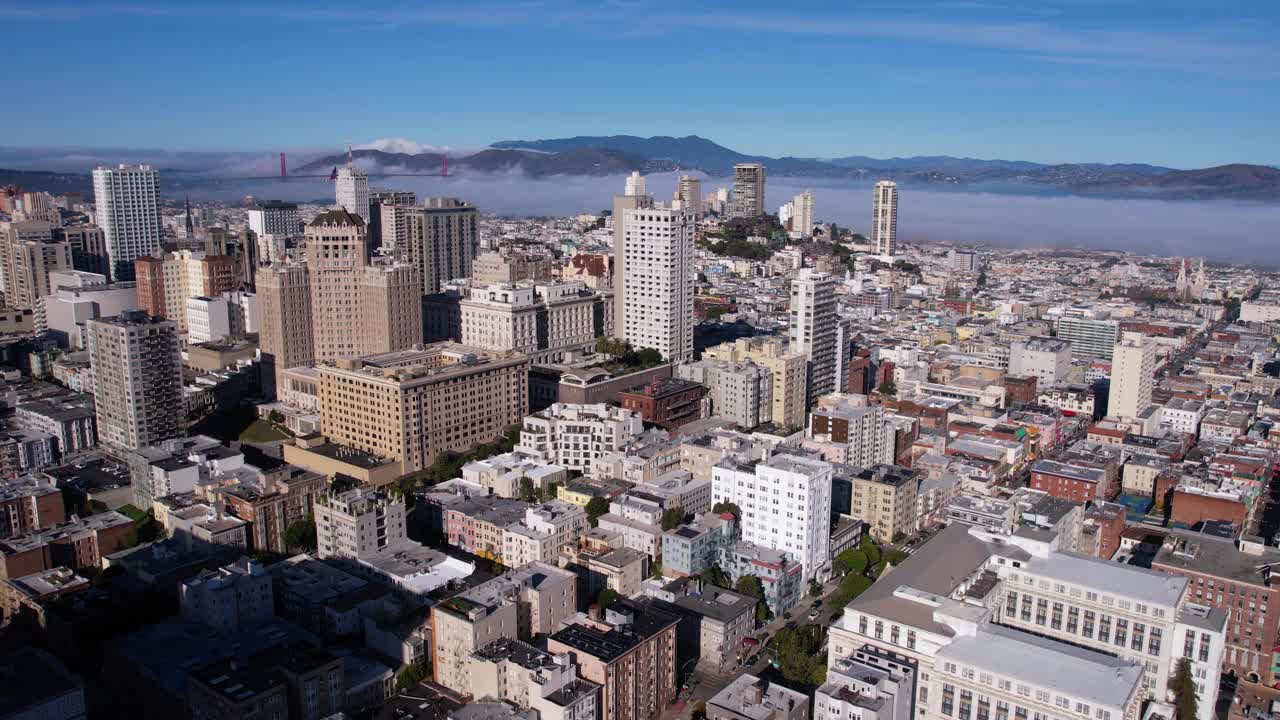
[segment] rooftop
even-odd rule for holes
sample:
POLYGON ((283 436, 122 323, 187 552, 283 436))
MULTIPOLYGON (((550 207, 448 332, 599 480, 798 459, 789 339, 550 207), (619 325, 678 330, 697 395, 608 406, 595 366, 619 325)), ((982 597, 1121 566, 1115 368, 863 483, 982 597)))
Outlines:
POLYGON ((1252 554, 1241 551, 1232 539, 1186 530, 1168 530, 1169 536, 1153 561, 1153 568, 1165 567, 1263 586, 1270 586, 1270 566, 1280 563, 1280 549, 1249 545, 1257 554, 1252 554))
POLYGON ((1175 607, 1182 596, 1188 582, 1186 578, 1131 565, 1116 563, 1065 553, 1050 553, 1047 558, 1034 557, 1022 566, 1025 573, 1058 580, 1073 585, 1098 589, 1104 593, 1127 597, 1143 602, 1166 607, 1175 607))
POLYGON ((707 701, 708 706, 716 706, 751 720, 771 720, 776 717, 790 717, 791 709, 797 706, 807 706, 809 701, 808 696, 749 674, 744 674, 737 677, 733 682, 707 701), (781 709, 781 715, 776 714, 781 709))
POLYGON ((642 603, 631 600, 621 600, 608 607, 608 617, 626 618, 626 622, 609 624, 606 629, 573 621, 549 637, 553 640, 607 662, 611 662, 625 655, 653 636, 676 625, 679 618, 656 608, 650 603, 642 603))
POLYGON ((959 637, 939 650, 936 658, 990 671, 995 674, 1042 688, 1049 688, 1076 698, 1112 708, 1123 708, 1141 685, 1143 673, 1143 666, 1108 655, 998 625, 982 625, 974 635, 959 637))

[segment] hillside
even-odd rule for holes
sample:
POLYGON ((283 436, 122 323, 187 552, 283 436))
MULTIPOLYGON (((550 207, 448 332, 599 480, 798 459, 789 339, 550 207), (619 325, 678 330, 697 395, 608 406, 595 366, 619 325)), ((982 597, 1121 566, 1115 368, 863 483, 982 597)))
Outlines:
POLYGON ((8 169, 0 168, 0 186, 15 185, 27 191, 46 192, 53 194, 61 194, 69 192, 78 192, 92 197, 93 189, 91 176, 86 173, 66 173, 8 169))
MULTIPOLYGON (((491 173, 521 171, 533 178, 560 174, 569 175, 603 176, 629 173, 634 170, 652 170, 644 157, 609 149, 582 148, 553 153, 497 148, 490 148, 471 155, 449 159, 450 167, 491 173)), ((355 150, 352 154, 356 160, 375 165, 378 170, 385 172, 432 172, 440 169, 442 156, 438 153, 407 154, 386 152, 378 150, 355 150)), ((301 167, 298 173, 320 173, 347 162, 346 154, 336 154, 317 159, 301 167)))

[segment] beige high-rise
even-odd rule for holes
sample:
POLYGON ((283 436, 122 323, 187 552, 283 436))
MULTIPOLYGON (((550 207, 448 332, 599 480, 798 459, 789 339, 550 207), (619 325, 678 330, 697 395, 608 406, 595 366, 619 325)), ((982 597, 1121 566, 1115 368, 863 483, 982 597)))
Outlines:
POLYGON ((41 298, 52 293, 49 283, 49 272, 72 269, 71 246, 69 242, 54 240, 52 225, 42 222, 17 222, 0 225, 0 270, 2 274, 5 295, 4 304, 9 307, 34 309, 41 298))
POLYGON ((364 354, 391 352, 420 345, 423 339, 421 280, 417 268, 404 263, 377 263, 365 269, 361 294, 361 302, 364 321, 360 329, 364 339, 362 344, 364 354))
POLYGON ((778 337, 743 338, 742 339, 709 348, 703 354, 703 358, 739 362, 751 361, 769 370, 772 375, 772 422, 780 427, 797 428, 804 426, 807 400, 807 355, 789 351, 786 339, 778 337))
POLYGON ((319 362, 359 356, 363 351, 363 314, 361 310, 361 288, 365 269, 368 265, 366 225, 361 217, 345 210, 333 210, 319 214, 305 230, 306 256, 310 279, 314 359, 319 362))
POLYGON ((516 354, 486 354, 474 348, 445 342, 416 349, 343 360, 321 366, 319 386, 322 432, 335 442, 391 458, 401 463, 404 473, 428 467, 441 451, 463 452, 502 436, 512 425, 519 424, 528 410, 528 357, 516 354))
POLYGON ((281 386, 281 374, 289 368, 312 364, 314 360, 310 277, 307 265, 300 263, 278 263, 258 269, 255 279, 261 316, 259 343, 262 355, 264 381, 274 380, 277 387, 281 386))
MULTIPOLYGON (((614 197, 612 214, 614 238, 614 319, 613 324, 615 335, 621 337, 625 327, 624 303, 625 257, 624 248, 626 211, 644 207, 653 207, 653 197, 641 194, 642 195, 620 195, 614 197)), ((634 189, 635 183, 628 181, 628 189, 634 189)))
POLYGON ((385 204, 381 206, 381 230, 384 238, 393 239, 396 259, 416 266, 421 274, 422 294, 426 295, 441 292, 443 286, 451 280, 470 277, 473 259, 478 245, 478 211, 476 207, 454 198, 425 198, 422 205, 395 205, 385 204))
POLYGON ((1155 365, 1155 345, 1138 332, 1125 332, 1113 349, 1111 380, 1107 414, 1125 419, 1137 419, 1152 402, 1155 365))

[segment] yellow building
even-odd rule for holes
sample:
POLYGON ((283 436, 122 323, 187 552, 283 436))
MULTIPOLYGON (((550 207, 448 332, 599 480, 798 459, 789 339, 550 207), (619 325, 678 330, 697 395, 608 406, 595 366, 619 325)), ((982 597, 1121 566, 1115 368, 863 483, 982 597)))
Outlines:
POLYGON ((454 343, 444 342, 413 349, 342 360, 318 367, 322 433, 336 443, 398 460, 406 473, 428 468, 442 451, 463 452, 501 437, 511 426, 519 424, 528 410, 528 357, 517 354, 487 353, 454 343))
POLYGON ((402 473, 401 466, 397 460, 330 442, 321 435, 300 436, 293 444, 282 444, 284 462, 328 476, 330 483, 339 474, 353 478, 366 485, 379 486, 392 484, 402 473))
POLYGON ((774 337, 758 337, 741 339, 709 348, 703 354, 703 358, 741 362, 748 360, 768 369, 773 377, 771 422, 780 427, 804 427, 807 397, 806 370, 807 360, 805 354, 789 352, 786 339, 774 337))
POLYGON ((557 499, 578 506, 585 507, 594 497, 603 497, 608 498, 608 493, 603 489, 593 485, 579 482, 570 482, 557 487, 557 499))

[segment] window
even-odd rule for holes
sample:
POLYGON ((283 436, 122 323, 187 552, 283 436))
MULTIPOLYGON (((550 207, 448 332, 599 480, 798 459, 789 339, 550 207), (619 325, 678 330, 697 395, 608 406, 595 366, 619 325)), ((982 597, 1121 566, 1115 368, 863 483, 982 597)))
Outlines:
POLYGON ((1111 617, 1107 615, 1102 615, 1099 620, 1097 639, 1101 642, 1105 643, 1110 641, 1110 637, 1111 617))
POLYGON ((1067 633, 1076 634, 1078 629, 1079 611, 1078 607, 1072 606, 1068 610, 1066 629, 1067 633))
POLYGON ((1162 630, 1153 626, 1150 630, 1148 648, 1148 654, 1155 656, 1159 656, 1161 650, 1162 634, 1162 630))
POLYGON ((1142 651, 1145 643, 1145 624, 1135 622, 1133 626, 1133 634, 1130 648, 1138 651, 1142 651))
POLYGON ((1017 611, 1017 602, 1018 594, 1015 592, 1009 592, 1006 603, 1006 616, 1011 618, 1015 616, 1017 611))
POLYGON ((859 627, 858 632, 863 635, 867 635, 868 623, 868 617, 864 615, 859 617, 859 627))
POLYGON ((896 625, 892 625, 890 631, 890 642, 895 645, 899 644, 900 636, 900 627, 896 625))
POLYGON ((1050 625, 1054 630, 1061 629, 1062 625, 1063 604, 1059 602, 1055 602, 1053 605, 1050 625))
POLYGON ((1090 639, 1094 636, 1094 631, 1096 614, 1092 611, 1085 610, 1081 634, 1085 637, 1090 639))
POLYGON ((949 684, 944 684, 942 693, 941 710, 942 714, 948 716, 952 716, 955 696, 955 689, 953 685, 949 684))
POLYGON ((1048 603, 1046 599, 1037 599, 1036 610, 1036 624, 1043 626, 1046 624, 1048 607, 1048 603))
POLYGON ((883 631, 884 629, 882 620, 876 620, 874 628, 874 637, 877 639, 883 639, 883 631))
POLYGON ((1117 618, 1115 622, 1115 631, 1114 644, 1121 647, 1124 647, 1128 636, 1128 620, 1117 618))
POLYGON ((910 649, 915 649, 916 645, 916 633, 913 629, 908 629, 907 634, 907 647, 910 649))

